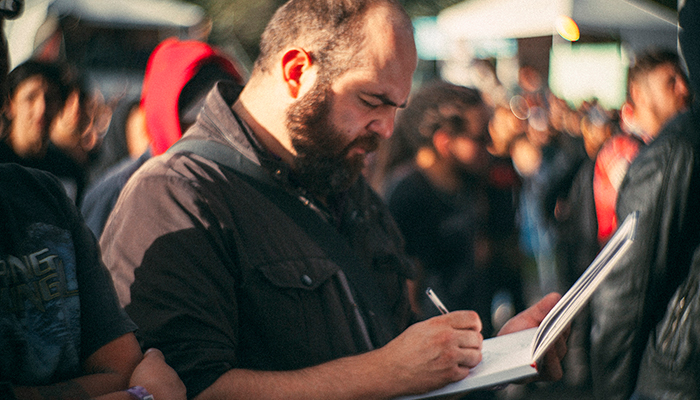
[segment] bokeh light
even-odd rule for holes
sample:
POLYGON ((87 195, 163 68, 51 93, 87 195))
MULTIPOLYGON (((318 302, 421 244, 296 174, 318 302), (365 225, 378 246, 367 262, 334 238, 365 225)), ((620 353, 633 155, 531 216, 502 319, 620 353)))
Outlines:
POLYGON ((573 42, 579 40, 580 36, 580 32, 578 26, 575 21, 571 18, 564 15, 560 15, 556 21, 556 29, 560 36, 569 41, 573 42))

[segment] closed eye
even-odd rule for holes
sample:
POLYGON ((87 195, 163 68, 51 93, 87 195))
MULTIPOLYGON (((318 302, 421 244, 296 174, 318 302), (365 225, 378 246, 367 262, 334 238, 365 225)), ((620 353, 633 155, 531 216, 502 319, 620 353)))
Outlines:
POLYGON ((374 102, 361 97, 359 97, 360 100, 362 104, 371 109, 374 109, 382 105, 384 103, 377 101, 374 102))
POLYGON ((368 107, 373 108, 377 108, 384 105, 389 106, 395 108, 406 108, 406 101, 402 104, 398 104, 392 100, 386 95, 384 94, 362 93, 359 97, 362 102, 368 107))

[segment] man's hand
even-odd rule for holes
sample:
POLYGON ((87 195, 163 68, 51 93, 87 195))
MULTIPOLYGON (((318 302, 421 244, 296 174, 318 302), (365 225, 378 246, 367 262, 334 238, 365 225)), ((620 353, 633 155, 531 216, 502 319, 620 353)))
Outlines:
POLYGON ((148 390, 156 399, 181 400, 186 400, 186 388, 176 372, 167 364, 161 351, 156 349, 149 349, 144 355, 143 360, 138 364, 131 377, 130 386, 142 386, 148 390))
MULTIPOLYGON (((559 300, 562 297, 557 293, 550 293, 533 306, 525 310, 509 320, 498 333, 499 336, 539 326, 543 319, 559 300)), ((545 354, 542 364, 538 366, 539 378, 543 380, 558 380, 562 378, 563 374, 561 362, 567 351, 566 342, 570 332, 570 327, 567 327, 553 345, 551 349, 545 354)))
POLYGON ((481 351, 483 340, 481 333, 482 324, 477 313, 470 311, 457 311, 435 317, 411 326, 395 339, 376 352, 386 371, 391 371, 387 376, 392 378, 402 393, 420 393, 439 388, 449 383, 462 379, 468 375, 469 369, 477 365, 481 360, 481 351))

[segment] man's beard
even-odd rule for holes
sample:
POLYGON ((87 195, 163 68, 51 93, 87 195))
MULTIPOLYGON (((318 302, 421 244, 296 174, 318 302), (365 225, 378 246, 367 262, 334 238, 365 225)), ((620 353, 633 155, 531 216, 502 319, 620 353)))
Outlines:
POLYGON ((330 118, 333 101, 332 93, 328 84, 317 83, 311 91, 288 108, 287 113, 287 127, 291 133, 292 145, 297 153, 293 166, 296 178, 306 190, 319 197, 325 197, 345 191, 355 183, 363 169, 365 155, 375 150, 379 144, 379 135, 371 132, 356 138, 348 144, 344 144, 344 136, 333 124, 330 118), (362 148, 365 154, 356 154, 348 158, 348 152, 355 148, 362 148))

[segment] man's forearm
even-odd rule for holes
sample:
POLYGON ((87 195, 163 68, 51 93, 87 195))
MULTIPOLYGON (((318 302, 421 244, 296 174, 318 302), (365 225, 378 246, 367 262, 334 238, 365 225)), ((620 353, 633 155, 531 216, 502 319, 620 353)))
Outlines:
POLYGON ((62 382, 52 385, 32 387, 14 387, 16 397, 20 400, 60 400, 64 399, 79 400, 87 400, 110 393, 115 393, 109 397, 99 397, 99 400, 130 400, 129 393, 117 393, 126 388, 122 382, 122 378, 109 373, 84 376, 68 381, 62 382))
POLYGON ((454 311, 410 326, 400 335, 381 348, 363 354, 342 358, 301 370, 281 372, 234 369, 221 376, 218 380, 198 396, 196 400, 229 399, 288 399, 319 400, 388 399, 402 395, 422 393, 437 389, 467 376, 469 370, 481 361, 481 346, 484 338, 480 335, 481 323, 476 313, 472 311, 454 311))
POLYGON ((232 399, 252 399, 287 400, 302 399, 306 400, 323 399, 382 399, 395 397, 400 389, 393 388, 388 369, 376 363, 375 356, 372 352, 361 355, 343 358, 316 366, 294 371, 259 371, 236 369, 229 371, 223 375, 211 386, 199 395, 195 400, 232 399))

